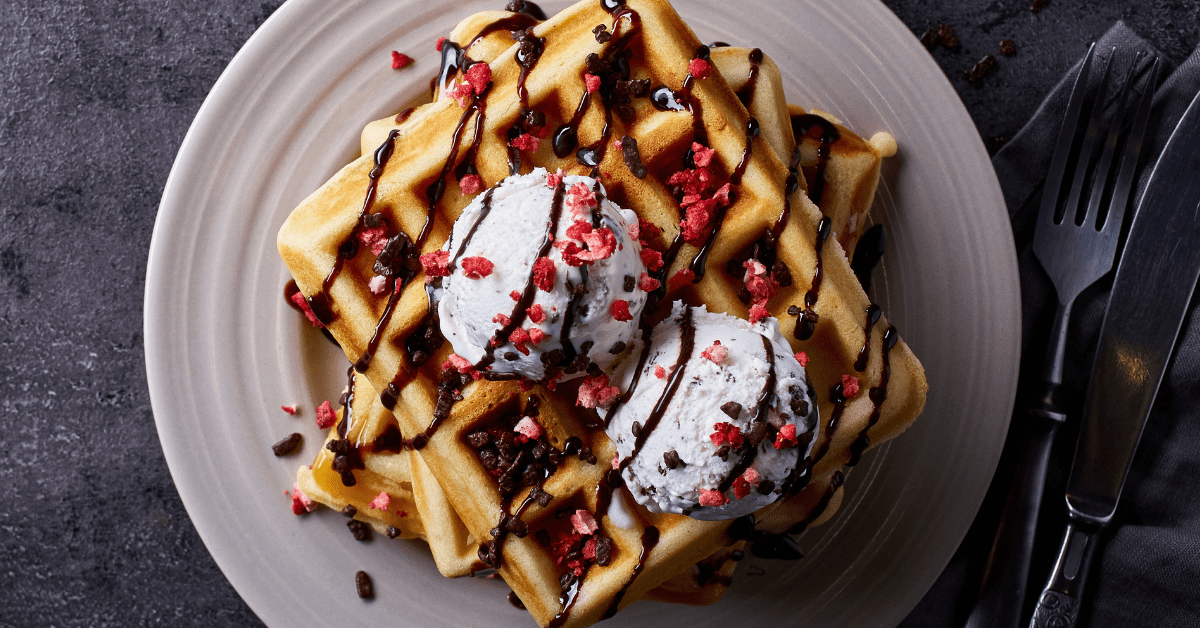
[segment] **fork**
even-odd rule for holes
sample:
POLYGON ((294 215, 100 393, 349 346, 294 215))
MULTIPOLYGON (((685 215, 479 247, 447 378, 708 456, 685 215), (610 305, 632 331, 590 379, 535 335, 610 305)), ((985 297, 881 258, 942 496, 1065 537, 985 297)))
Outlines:
POLYGON ((1131 121, 1126 125, 1126 111, 1141 56, 1134 60, 1114 97, 1117 109, 1106 126, 1103 118, 1114 49, 1107 60, 1096 60, 1094 43, 1087 53, 1074 84, 1045 183, 1033 241, 1034 255, 1056 288, 1057 306, 1042 374, 1042 387, 1034 399, 1015 419, 1023 429, 1011 483, 981 581, 980 596, 966 623, 967 628, 1015 628, 1021 622, 1034 538, 1051 446, 1058 427, 1067 418, 1055 403, 1055 394, 1061 384, 1069 317, 1076 298, 1085 289, 1111 270, 1147 125, 1158 69, 1158 59, 1154 59, 1131 121), (1104 63, 1098 88, 1091 88, 1089 78, 1095 64, 1104 63), (1129 130, 1122 146, 1120 140, 1127 125, 1129 130), (1084 191, 1090 177, 1091 186, 1085 198, 1084 191))

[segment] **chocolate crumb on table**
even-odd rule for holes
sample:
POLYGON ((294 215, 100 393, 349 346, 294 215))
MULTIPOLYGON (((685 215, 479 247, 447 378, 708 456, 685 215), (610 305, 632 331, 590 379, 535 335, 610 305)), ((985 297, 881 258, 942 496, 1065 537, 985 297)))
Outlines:
POLYGON ((1033 0, 1033 1, 1030 7, 1030 11, 1035 13, 1039 11, 1045 7, 1049 2, 1049 0, 1033 0))
POLYGON ((972 67, 963 71, 967 81, 973 83, 994 72, 999 66, 998 60, 991 54, 986 55, 972 67))
POLYGON ((937 30, 930 28, 925 31, 920 37, 920 41, 925 48, 932 51, 939 43, 937 30))
POLYGON ((297 433, 293 433, 271 446, 275 457, 282 457, 293 453, 299 449, 303 442, 303 438, 301 434, 297 433))
POLYGON ((948 49, 953 50, 959 48, 959 42, 952 26, 947 24, 940 24, 937 31, 937 35, 939 43, 948 49))
POLYGON ((347 526, 350 530, 357 541, 364 542, 371 540, 372 536, 372 528, 364 522, 354 519, 347 521, 347 526))
POLYGON ((363 599, 370 599, 374 597, 373 584, 369 576, 365 571, 360 570, 355 573, 355 582, 358 596, 363 599))
POLYGON ((1002 40, 999 44, 999 51, 1002 56, 1011 56, 1016 53, 1015 42, 1010 38, 1002 40))

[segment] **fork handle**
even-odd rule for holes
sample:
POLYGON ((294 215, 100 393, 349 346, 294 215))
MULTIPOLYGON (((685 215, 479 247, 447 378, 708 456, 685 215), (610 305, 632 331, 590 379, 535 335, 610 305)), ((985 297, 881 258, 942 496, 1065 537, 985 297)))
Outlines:
MULTIPOLYGON (((966 623, 966 628, 1016 628, 1020 626, 1028 580, 1032 550, 1051 448, 1058 427, 1066 417, 1056 407, 1053 400, 1056 385, 1047 382, 1043 392, 1032 405, 1017 413, 1014 419, 1020 422, 1021 433, 1013 435, 1020 447, 1013 469, 1013 474, 996 533, 983 573, 979 598, 966 623)), ((996 478, 1004 487, 1006 478, 996 478)))

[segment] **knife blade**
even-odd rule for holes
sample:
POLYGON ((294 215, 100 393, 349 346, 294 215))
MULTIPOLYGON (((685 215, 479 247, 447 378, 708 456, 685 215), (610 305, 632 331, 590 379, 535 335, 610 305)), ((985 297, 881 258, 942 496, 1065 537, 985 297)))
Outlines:
POLYGON ((1118 268, 1102 326, 1066 495, 1068 524, 1054 569, 1034 611, 1030 626, 1073 626, 1078 614, 1079 602, 1099 533, 1112 521, 1127 474, 1200 274, 1200 175, 1200 95, 1196 96, 1184 113, 1154 167, 1133 222, 1118 268))

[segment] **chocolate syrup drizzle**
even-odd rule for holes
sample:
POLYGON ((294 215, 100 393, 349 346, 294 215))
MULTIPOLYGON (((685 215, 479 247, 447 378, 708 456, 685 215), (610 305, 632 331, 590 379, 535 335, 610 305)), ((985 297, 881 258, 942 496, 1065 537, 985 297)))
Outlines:
POLYGON ((851 457, 848 465, 855 466, 861 460, 861 456, 870 445, 868 431, 877 424, 881 416, 881 407, 887 396, 887 388, 890 378, 890 351, 898 342, 899 336, 894 326, 889 326, 883 336, 883 346, 882 363, 879 386, 871 388, 868 395, 874 405, 867 424, 851 445, 851 457))
POLYGON ((799 340, 807 340, 812 337, 819 317, 814 308, 818 299, 823 277, 823 262, 822 257, 824 245, 831 233, 831 221, 828 216, 823 216, 817 225, 815 246, 816 260, 814 274, 810 290, 806 292, 804 299, 805 309, 798 314, 798 318, 792 335, 799 340))
POLYGON ((749 56, 750 68, 747 81, 742 88, 737 91, 736 95, 745 107, 749 108, 753 98, 759 73, 759 67, 763 59, 763 54, 760 49, 755 48, 750 51, 749 56))
POLYGON ((826 183, 826 171, 831 155, 832 144, 840 139, 840 134, 834 124, 822 117, 814 114, 802 114, 791 118, 793 132, 797 142, 797 148, 792 159, 794 167, 799 158, 799 147, 802 140, 811 130, 815 128, 820 130, 818 154, 818 162, 815 175, 808 193, 810 200, 819 207, 821 204, 826 183))
MULTIPOLYGON (((630 454, 619 462, 618 470, 623 471, 640 452, 641 448, 662 419, 683 377, 687 363, 691 359, 694 350, 695 330, 691 306, 686 306, 679 322, 681 332, 679 353, 667 384, 646 420, 635 437, 634 443, 630 454)), ((639 364, 638 373, 644 368, 644 364, 639 364)), ((646 346, 650 344, 647 336, 646 346)), ((632 385, 630 391, 635 390, 632 385)))
POLYGON ((871 331, 875 323, 880 319, 882 312, 880 308, 877 304, 871 303, 866 310, 866 318, 864 328, 864 343, 857 356, 854 366, 856 371, 861 372, 866 368, 869 359, 870 351, 870 337, 871 331))

